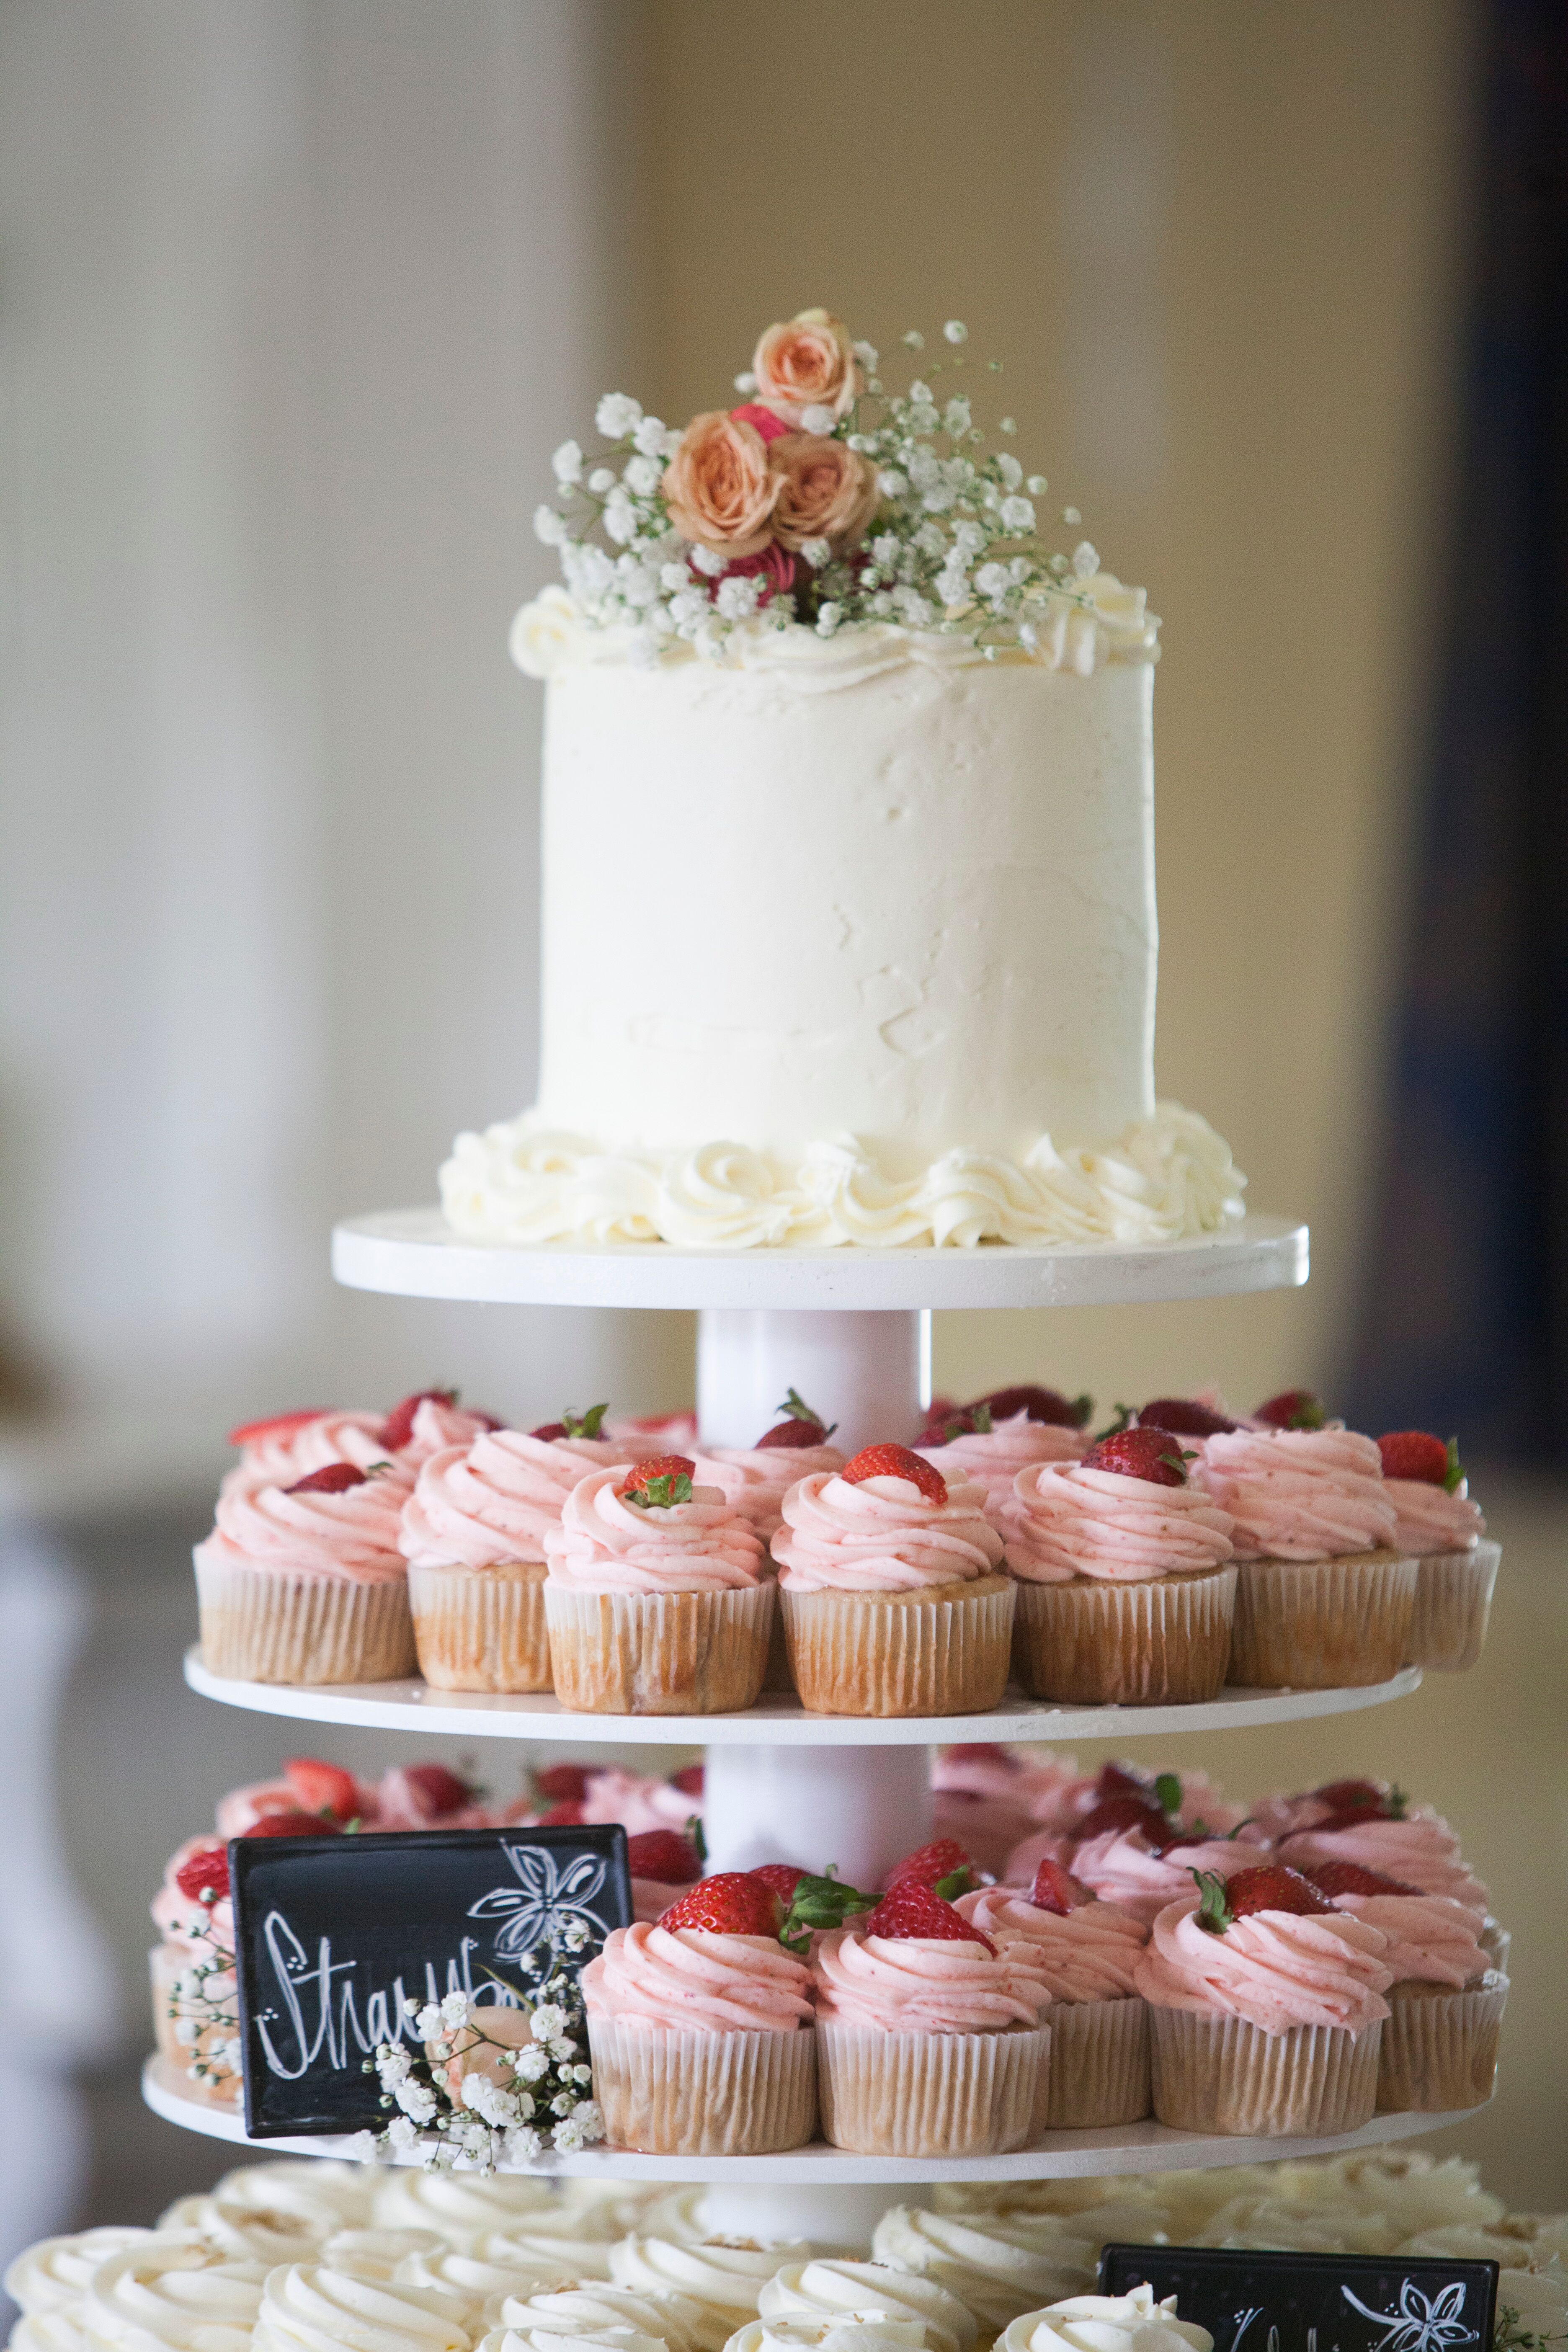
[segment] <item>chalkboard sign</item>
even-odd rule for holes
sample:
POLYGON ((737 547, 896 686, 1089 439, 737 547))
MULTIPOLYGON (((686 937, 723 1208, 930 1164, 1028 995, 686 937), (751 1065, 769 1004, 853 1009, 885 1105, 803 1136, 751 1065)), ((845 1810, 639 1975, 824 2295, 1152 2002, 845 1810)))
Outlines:
POLYGON ((1158 2300, 1175 2294, 1177 2318, 1202 2326, 1215 2337, 1215 2352, 1491 2352, 1499 2267, 1492 2262, 1118 2244, 1104 2248, 1100 2269, 1101 2292, 1119 2295, 1147 2281, 1158 2300))
POLYGON ((383 2125, 379 2082, 363 2067, 379 2043, 415 2040, 404 2004, 437 2001, 453 1990, 504 2007, 527 2000, 530 1956, 576 1971, 632 1913, 625 1831, 608 1826, 235 1839, 228 1848, 235 1910, 237 1966, 247 2131, 253 2137, 345 2133, 383 2125), (574 1920, 588 1927, 590 1941, 574 1954, 563 1937, 574 1920))

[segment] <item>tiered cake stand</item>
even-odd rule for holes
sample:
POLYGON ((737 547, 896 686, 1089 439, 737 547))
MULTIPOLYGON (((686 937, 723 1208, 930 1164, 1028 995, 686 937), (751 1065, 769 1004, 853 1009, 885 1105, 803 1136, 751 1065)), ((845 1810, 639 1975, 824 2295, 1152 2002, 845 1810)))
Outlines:
MULTIPOLYGON (((792 1384, 835 1422, 846 1451, 915 1428, 930 1398, 930 1313, 934 1308, 1102 1305, 1226 1295, 1300 1285, 1308 1276, 1307 1230, 1286 1220, 1256 1216, 1214 1238, 1134 1249, 697 1252, 658 1245, 517 1249, 459 1243, 435 1211, 407 1211, 351 1220, 333 1234, 334 1274, 350 1286, 411 1296, 496 1303, 699 1310, 698 1419, 707 1443, 749 1446, 792 1384)), ((304 1720, 530 1740, 602 1743, 608 1738, 706 1747, 705 1824, 711 1868, 747 1868, 769 1860, 833 1861, 853 1883, 875 1885, 894 1861, 930 1836, 931 1748, 937 1741, 1131 1738, 1328 1716, 1378 1705, 1416 1687, 1416 1668, 1373 1687, 1309 1692, 1226 1692, 1211 1706, 1144 1708, 1063 1708, 1010 1695, 997 1710, 977 1717, 890 1720, 811 1717, 792 1698, 770 1696, 742 1715, 623 1718, 567 1714, 552 1697, 497 1697, 430 1691, 422 1682, 296 1689, 214 1678, 193 1650, 184 1669, 192 1688, 229 1704, 304 1720)), ((1373 2145, 1433 2132, 1457 2117, 1401 2113, 1331 2140, 1245 2139, 1180 2133, 1151 2121, 1115 2129, 1049 2132, 1032 2149, 994 2158, 906 2159, 850 2155, 819 2144, 777 2156, 703 2159, 597 2150, 555 2162, 563 2174, 706 2182, 709 2226, 767 2238, 795 2233, 830 2243, 865 2239, 895 2189, 923 2183, 1215 2167, 1373 2145)), ((345 2144, 322 2138, 248 2141, 237 2114, 188 2098, 175 2072, 154 2057, 143 2078, 147 2103, 170 2121, 270 2154, 338 2155, 345 2144)))

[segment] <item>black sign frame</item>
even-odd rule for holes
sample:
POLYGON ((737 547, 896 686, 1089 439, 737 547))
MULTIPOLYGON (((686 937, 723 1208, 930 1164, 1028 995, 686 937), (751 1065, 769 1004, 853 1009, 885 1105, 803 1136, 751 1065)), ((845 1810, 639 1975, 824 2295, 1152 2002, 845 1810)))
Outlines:
POLYGON ((1500 2266, 1492 2261, 1142 2245, 1117 2242, 1103 2248, 1100 2276, 1101 2294, 1121 2295, 1147 2281, 1158 2300, 1175 2294, 1177 2318, 1200 2324, 1214 2336, 1215 2352, 1492 2352, 1500 2266))
POLYGON ((404 1997, 422 2003, 460 1988, 484 2003, 499 1983, 524 1996, 531 1980, 521 1962, 531 1951, 575 1975, 614 1928, 630 1925, 633 1913, 625 1829, 599 1825, 234 1839, 229 1844, 247 2133, 254 2138, 347 2134, 384 2125, 378 2078, 363 2068, 379 2042, 413 2039, 400 2013, 404 1997), (575 1918, 590 1926, 590 1941, 575 1954, 565 1948, 562 1931, 575 1918))

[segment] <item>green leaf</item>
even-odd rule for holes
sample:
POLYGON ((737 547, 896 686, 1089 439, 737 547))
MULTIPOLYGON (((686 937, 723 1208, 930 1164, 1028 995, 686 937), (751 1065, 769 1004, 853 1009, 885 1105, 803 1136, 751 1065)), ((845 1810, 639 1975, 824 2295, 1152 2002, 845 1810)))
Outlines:
POLYGON ((880 1897, 874 1894, 865 1894, 831 1874, 821 1876, 805 1875, 798 1882, 788 1914, 780 1928, 780 1940, 785 1948, 799 1954, 808 1948, 810 1934, 838 1928, 851 1915, 874 1909, 880 1897))
POLYGON ((1406 1793, 1395 1785, 1390 1790, 1386 1801, 1387 1810, 1386 1818, 1400 1821, 1405 1818, 1409 1800, 1406 1793))
POLYGON ((1106 1428, 1097 1433, 1095 1442, 1099 1443, 1109 1437, 1121 1433, 1132 1425, 1136 1409, 1118 1401, 1114 1408, 1115 1418, 1106 1428))
POLYGON ((563 1412, 562 1420, 568 1436, 574 1438, 595 1440, 600 1438, 603 1418, 608 1408, 608 1400, 592 1406, 584 1414, 579 1416, 569 1407, 563 1412))
POLYGON ((971 1409, 970 1417, 974 1433, 992 1434, 994 1425, 992 1411, 988 1404, 981 1402, 971 1409))
POLYGON ((642 1508, 666 1508, 690 1501, 692 1497, 692 1482, 688 1473, 665 1473, 646 1481, 642 1486, 626 1489, 624 1499, 642 1508))
POLYGON ((1081 1429, 1087 1426, 1092 1416, 1094 1409, 1094 1398, 1087 1392, 1081 1392, 1072 1402, 1073 1426, 1081 1429))
POLYGON ((1215 1872, 1190 1872, 1199 1891, 1200 1902, 1196 1916, 1199 1927, 1208 1933, 1222 1934, 1234 1919, 1228 1905, 1225 1880, 1215 1872))
POLYGON ((952 1903, 959 1895, 971 1891, 972 1871, 966 1863, 936 1882, 932 1890, 940 1899, 952 1903))
POLYGON ((1326 1424, 1327 1415, 1321 1402, 1315 1396, 1307 1394, 1287 1424, 1291 1431, 1321 1430, 1326 1424))
POLYGON ((1167 1771, 1158 1775, 1153 1783, 1153 1794, 1163 1811, 1173 1818, 1179 1811, 1182 1801, 1182 1781, 1176 1774, 1167 1771))
POLYGON ((776 1409, 782 1416, 800 1420, 822 1431, 824 1441, 831 1437, 838 1423, 826 1424, 819 1414, 806 1404, 792 1385, 787 1391, 785 1400, 776 1409))
POLYGON ((1454 1494, 1466 1477, 1459 1459, 1457 1437, 1449 1437, 1447 1447, 1447 1466, 1443 1483, 1445 1491, 1450 1495, 1454 1494))
POLYGON ((696 1852, 701 1870, 705 1874, 708 1854, 702 1819, 700 1813, 694 1813, 688 1818, 685 1826, 685 1833, 696 1852))

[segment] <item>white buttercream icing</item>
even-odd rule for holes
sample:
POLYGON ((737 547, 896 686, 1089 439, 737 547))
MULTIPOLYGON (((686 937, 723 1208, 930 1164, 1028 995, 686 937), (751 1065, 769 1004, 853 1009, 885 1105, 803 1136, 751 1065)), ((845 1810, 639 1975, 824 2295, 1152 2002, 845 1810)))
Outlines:
POLYGON ((1147 2283, 1119 2297, 1088 2294, 1063 2300, 1043 2310, 1021 2315, 1009 2326, 1001 2340, 1004 2352, 1213 2352, 1214 2338, 1204 2327, 1177 2319, 1174 2295, 1156 2303, 1147 2283))

